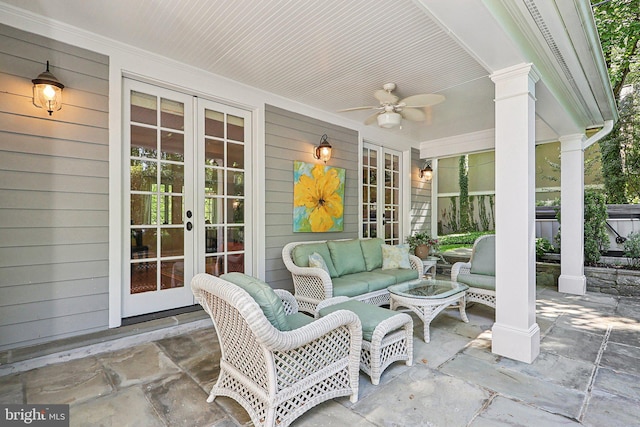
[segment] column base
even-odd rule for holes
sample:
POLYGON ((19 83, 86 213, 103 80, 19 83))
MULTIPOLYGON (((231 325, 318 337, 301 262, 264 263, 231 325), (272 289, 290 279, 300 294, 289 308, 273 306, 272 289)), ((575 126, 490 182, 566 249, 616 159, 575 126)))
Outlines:
POLYGON ((586 291, 586 276, 583 275, 579 276, 575 276, 560 274, 558 281, 558 291, 564 293, 579 295, 585 295, 586 291))
POLYGON ((527 363, 532 363, 539 354, 540 348, 540 329, 536 322, 528 330, 516 329, 495 323, 492 329, 492 353, 527 363))

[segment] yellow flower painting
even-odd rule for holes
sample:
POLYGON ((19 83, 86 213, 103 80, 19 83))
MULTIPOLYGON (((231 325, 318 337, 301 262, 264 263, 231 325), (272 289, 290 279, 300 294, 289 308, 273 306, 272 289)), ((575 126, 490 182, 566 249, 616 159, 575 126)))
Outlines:
POLYGON ((344 169, 309 163, 294 161, 294 209, 293 232, 324 232, 343 231, 344 191, 345 173, 344 169))

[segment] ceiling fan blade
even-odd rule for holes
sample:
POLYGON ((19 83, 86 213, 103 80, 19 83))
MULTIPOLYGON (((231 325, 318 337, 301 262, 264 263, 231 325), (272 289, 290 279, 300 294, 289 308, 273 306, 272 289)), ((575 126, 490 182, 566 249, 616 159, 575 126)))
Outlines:
POLYGON ((404 98, 401 102, 405 103, 407 107, 423 107, 435 105, 444 101, 445 97, 442 95, 436 94, 418 94, 404 98))
POLYGON ((395 95, 385 90, 379 89, 374 92, 374 97, 382 103, 390 103, 392 104, 397 102, 399 98, 395 95))
POLYGON ((377 111, 376 113, 375 113, 368 117, 367 118, 364 122, 365 125, 369 125, 375 123, 379 114, 377 111))
POLYGON ((337 112, 344 112, 361 110, 372 109, 377 109, 380 107, 376 106, 363 106, 361 107, 354 107, 345 109, 337 110, 337 112))
POLYGON ((421 121, 425 120, 426 117, 423 111, 418 109, 412 108, 408 108, 400 111, 400 113, 404 119, 412 121, 421 121))

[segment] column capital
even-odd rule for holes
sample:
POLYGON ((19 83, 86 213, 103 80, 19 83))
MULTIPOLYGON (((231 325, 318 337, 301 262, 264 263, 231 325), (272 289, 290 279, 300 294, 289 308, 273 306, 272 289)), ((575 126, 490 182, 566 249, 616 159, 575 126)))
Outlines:
POLYGON ((496 71, 490 75, 491 80, 495 83, 501 80, 508 80, 526 75, 534 82, 532 83, 537 83, 540 79, 540 74, 534 64, 530 63, 522 63, 496 71))

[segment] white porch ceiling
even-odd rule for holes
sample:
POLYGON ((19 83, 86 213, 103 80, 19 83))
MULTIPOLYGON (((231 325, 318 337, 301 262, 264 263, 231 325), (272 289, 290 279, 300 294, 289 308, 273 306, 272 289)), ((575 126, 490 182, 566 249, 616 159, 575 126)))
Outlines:
MULTIPOLYGON (((325 0, 321 1, 231 0, 109 0, 45 0, 41 1, 3 0, 8 4, 187 64, 331 113, 344 108, 377 104, 372 92, 388 82, 397 83, 396 93, 400 98, 419 93, 441 93, 447 101, 432 108, 426 122, 403 122, 403 129, 393 129, 418 146, 420 142, 493 128, 493 84, 488 77, 496 63, 517 61, 520 53, 482 3, 474 1, 413 0, 325 0), (469 31, 473 27, 491 29, 478 36, 489 37, 482 52, 476 50, 471 42, 460 42, 467 34, 456 35, 441 19, 449 20, 455 4, 467 6, 462 10, 456 10, 458 27, 463 21, 469 31)), ((356 129, 371 111, 356 111, 339 114, 353 120, 356 129)), ((540 134, 555 134, 546 121, 539 119, 540 134)))

